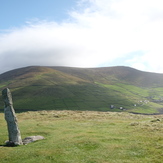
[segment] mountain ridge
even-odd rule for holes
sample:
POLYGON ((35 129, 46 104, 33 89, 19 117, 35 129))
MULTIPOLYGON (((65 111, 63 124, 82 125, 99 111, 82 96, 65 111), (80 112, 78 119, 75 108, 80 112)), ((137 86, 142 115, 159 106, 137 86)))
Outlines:
MULTIPOLYGON (((154 83, 154 85, 158 85, 156 84, 163 86, 163 84, 158 81, 162 80, 163 82, 163 74, 159 73, 147 72, 138 70, 130 67, 122 66, 116 66, 112 67, 108 67, 92 68, 80 68, 79 67, 77 71, 76 69, 78 68, 70 68, 69 69, 62 67, 50 67, 60 71, 79 76, 82 76, 77 74, 79 74, 79 70, 84 70, 82 73, 82 74, 86 74, 85 70, 90 72, 87 74, 93 74, 93 76, 96 80, 96 76, 100 77, 98 75, 99 73, 101 78, 108 78, 105 80, 109 80, 109 77, 111 77, 115 79, 116 81, 117 77, 119 80, 130 82, 132 82, 133 84, 137 84, 136 83, 140 86, 142 85, 143 86, 152 85, 150 84, 154 83), (135 82, 135 83, 134 82, 135 80, 140 80, 138 81, 142 83, 135 82), (143 84, 144 81, 145 84, 143 84)), ((80 72, 81 73, 81 71, 80 72)))

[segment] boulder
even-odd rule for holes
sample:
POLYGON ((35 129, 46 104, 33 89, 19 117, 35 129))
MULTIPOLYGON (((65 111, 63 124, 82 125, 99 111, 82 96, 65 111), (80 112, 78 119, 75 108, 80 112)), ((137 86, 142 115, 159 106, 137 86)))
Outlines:
POLYGON ((46 139, 42 136, 39 135, 35 136, 29 136, 23 139, 22 141, 24 145, 25 145, 32 142, 39 140, 46 139))

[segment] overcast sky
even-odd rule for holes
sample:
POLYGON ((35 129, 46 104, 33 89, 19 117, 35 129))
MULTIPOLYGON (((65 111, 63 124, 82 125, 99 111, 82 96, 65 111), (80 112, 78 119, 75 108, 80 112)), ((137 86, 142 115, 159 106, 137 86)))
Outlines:
POLYGON ((58 0, 5 0, 0 0, 0 73, 17 68, 34 65, 51 66, 91 67, 128 66, 145 71, 163 73, 163 0, 58 0))

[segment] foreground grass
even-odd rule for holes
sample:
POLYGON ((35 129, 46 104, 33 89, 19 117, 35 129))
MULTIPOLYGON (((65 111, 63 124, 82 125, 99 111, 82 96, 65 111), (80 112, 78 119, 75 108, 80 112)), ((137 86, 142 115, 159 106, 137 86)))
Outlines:
POLYGON ((46 139, 22 146, 14 147, 3 147, 4 141, 7 140, 7 133, 6 124, 2 112, 0 115, 0 124, 1 122, 0 131, 0 157, 1 163, 53 163, 118 163, 159 163, 163 162, 163 115, 151 116, 129 114, 129 113, 94 112, 87 111, 41 111, 37 112, 29 112, 17 114, 18 121, 22 136, 22 138, 33 135, 43 135, 46 139))

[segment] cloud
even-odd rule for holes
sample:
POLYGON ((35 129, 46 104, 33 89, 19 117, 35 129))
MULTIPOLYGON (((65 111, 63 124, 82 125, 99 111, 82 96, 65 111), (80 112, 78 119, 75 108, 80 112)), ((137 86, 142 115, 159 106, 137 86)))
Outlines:
POLYGON ((1 60, 0 69, 1 69, 0 73, 15 68, 33 65, 67 66, 84 67, 95 67, 105 65, 105 66, 114 65, 117 59, 121 61, 121 65, 131 66, 142 70, 159 72, 163 72, 162 56, 163 52, 162 41, 163 43, 163 11, 162 0, 103 0, 80 0, 74 10, 69 12, 70 17, 69 20, 65 20, 61 23, 44 21, 30 22, 23 27, 12 29, 8 33, 0 35, 0 62, 1 60))

